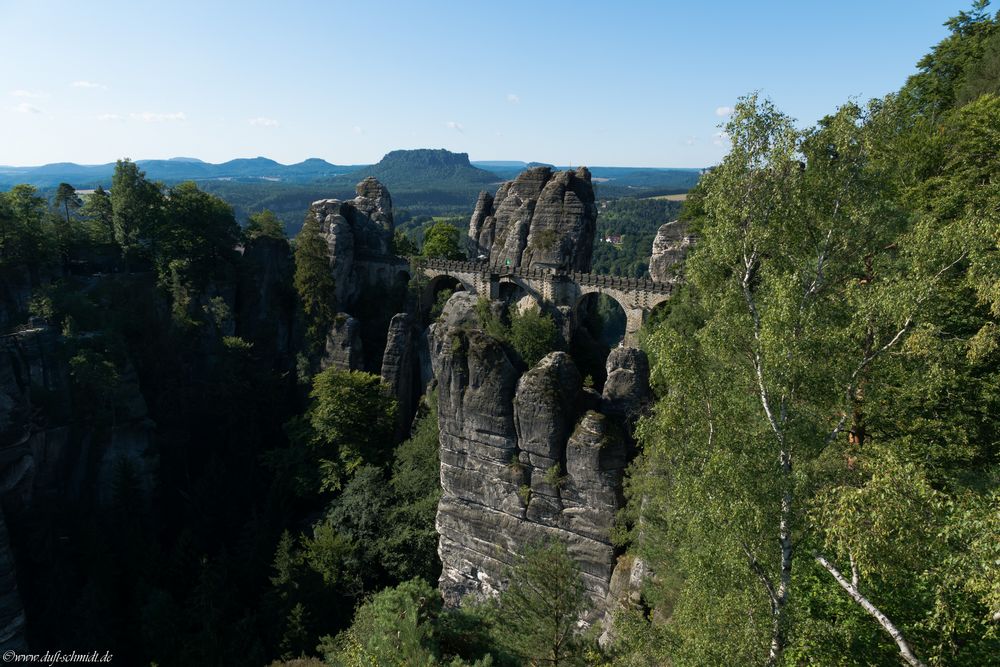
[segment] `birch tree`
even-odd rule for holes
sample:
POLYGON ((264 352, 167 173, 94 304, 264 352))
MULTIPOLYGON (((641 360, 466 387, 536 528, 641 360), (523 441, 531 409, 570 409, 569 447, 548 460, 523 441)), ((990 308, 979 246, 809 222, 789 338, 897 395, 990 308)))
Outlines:
POLYGON ((694 224, 702 239, 687 265, 687 300, 647 342, 654 361, 654 381, 662 397, 655 415, 640 426, 646 448, 632 483, 632 498, 642 500, 643 546, 651 560, 671 564, 676 588, 666 595, 680 640, 691 663, 780 664, 796 619, 796 572, 814 559, 804 547, 813 532, 806 513, 813 495, 850 471, 851 458, 865 444, 868 397, 887 358, 902 346, 934 300, 939 282, 963 260, 961 252, 936 257, 931 275, 910 274, 897 242, 908 224, 886 162, 877 153, 894 126, 893 110, 878 102, 865 108, 850 103, 806 133, 767 102, 751 97, 740 102, 726 130, 733 148, 722 164, 703 179, 694 224))

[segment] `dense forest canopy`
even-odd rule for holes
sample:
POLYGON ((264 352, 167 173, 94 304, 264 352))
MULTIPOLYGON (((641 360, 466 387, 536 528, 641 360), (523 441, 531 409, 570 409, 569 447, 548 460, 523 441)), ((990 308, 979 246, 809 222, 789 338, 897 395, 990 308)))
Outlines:
MULTIPOLYGON (((679 215, 697 239, 673 297, 642 331, 655 399, 641 418, 616 537, 622 558, 645 565, 641 599, 617 611, 611 631, 578 631, 584 574, 557 542, 529 546, 497 599, 447 608, 435 588, 440 573, 435 518, 440 493, 437 395, 423 395, 411 428, 399 429, 400 405, 375 369, 321 368, 330 327, 341 326, 327 245, 313 216, 290 241, 285 214, 301 215, 315 184, 159 183, 128 159, 117 162, 109 186, 80 196, 69 182, 44 193, 25 183, 0 193, 0 273, 5 333, 13 356, 29 335, 66 377, 25 379, 32 432, 65 437, 77 453, 120 442, 124 422, 140 424, 159 463, 152 481, 135 458, 79 476, 101 482, 101 493, 47 494, 6 526, 14 552, 29 645, 103 651, 111 647, 121 664, 198 665, 898 665, 983 665, 996 663, 1000 644, 1000 19, 980 0, 946 24, 951 34, 923 58, 901 91, 867 102, 846 102, 812 127, 802 127, 756 93, 741 99, 725 128, 733 147, 723 162, 704 174, 683 205, 659 198, 599 198, 593 271, 633 277, 644 275, 655 229, 679 215)), ((490 176, 436 154, 434 166, 455 176, 442 191, 396 189, 398 254, 461 258, 469 204, 490 176)), ((481 320, 528 367, 560 343, 556 321, 537 307, 496 311, 481 301, 481 320)), ((407 290, 365 303, 366 315, 382 323, 427 286, 414 279, 407 290)), ((450 292, 441 291, 425 318, 433 321, 450 292)), ((347 196, 316 185, 318 196, 347 196)))

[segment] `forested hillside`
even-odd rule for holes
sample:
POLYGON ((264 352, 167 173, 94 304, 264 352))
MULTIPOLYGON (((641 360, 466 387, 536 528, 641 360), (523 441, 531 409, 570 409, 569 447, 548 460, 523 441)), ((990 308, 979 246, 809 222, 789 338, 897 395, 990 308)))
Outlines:
POLYGON ((0 196, 0 649, 110 651, 120 665, 461 666, 991 665, 1000 654, 1000 18, 977 0, 920 62, 902 89, 881 99, 845 102, 812 127, 802 127, 757 93, 741 98, 725 128, 732 150, 701 177, 685 202, 609 195, 588 171, 533 170, 503 184, 459 153, 405 150, 345 178, 307 160, 303 173, 322 172, 321 183, 159 182, 129 159, 116 162, 108 185, 82 195, 69 182, 45 191, 21 182, 0 196), (637 349, 604 334, 626 320, 622 306, 573 278, 587 272, 642 278, 658 227, 679 217, 685 245, 661 281, 603 283, 646 300, 637 349), (470 246, 485 257, 513 258, 520 274, 460 280, 455 265, 429 260, 466 260, 470 246), (527 291, 532 276, 554 292, 576 289, 568 306, 527 291), (288 215, 303 225, 290 239, 288 215))
POLYGON ((983 665, 997 662, 1000 601, 1000 502, 998 456, 1000 365, 996 344, 1000 174, 1000 112, 995 64, 1000 42, 997 20, 980 3, 949 22, 952 34, 925 57, 902 91, 864 104, 846 103, 812 128, 799 128, 769 102, 753 95, 742 100, 726 128, 733 150, 690 196, 683 215, 701 239, 685 268, 688 283, 646 339, 659 403, 640 426, 643 450, 630 475, 630 549, 654 571, 646 595, 650 610, 632 612, 619 656, 628 664, 840 664, 983 665))

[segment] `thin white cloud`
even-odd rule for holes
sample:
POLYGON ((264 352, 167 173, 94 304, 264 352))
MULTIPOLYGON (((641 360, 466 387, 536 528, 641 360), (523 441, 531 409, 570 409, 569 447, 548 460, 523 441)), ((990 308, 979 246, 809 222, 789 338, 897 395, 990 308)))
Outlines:
POLYGON ((444 124, 449 128, 453 129, 461 133, 464 131, 464 126, 456 121, 449 121, 444 124))
POLYGON ((26 102, 22 102, 13 108, 16 112, 28 114, 41 114, 42 110, 26 102))
POLYGON ((26 99, 39 99, 48 97, 47 93, 36 91, 30 91, 21 89, 10 91, 10 95, 17 98, 26 99))
POLYGON ((507 102, 513 104, 520 104, 520 99, 518 95, 513 93, 508 93, 506 97, 507 102))
POLYGON ((279 126, 279 122, 275 119, 263 117, 256 117, 248 120, 248 122, 251 126, 268 127, 275 127, 279 126))
POLYGON ((108 122, 123 122, 126 120, 125 117, 119 114, 111 113, 105 113, 97 116, 97 120, 108 122))
POLYGON ((141 112, 143 113, 132 113, 128 116, 134 120, 140 120, 149 123, 161 122, 186 121, 186 116, 184 112, 164 113, 141 112))
POLYGON ((354 126, 352 129, 353 134, 359 136, 363 135, 364 133, 364 129, 360 126, 354 126))
POLYGON ((108 86, 103 84, 98 83, 86 80, 77 80, 70 83, 71 87, 83 89, 108 90, 108 86))
POLYGON ((731 106, 720 106, 715 109, 715 115, 719 117, 726 117, 732 114, 734 110, 731 106))

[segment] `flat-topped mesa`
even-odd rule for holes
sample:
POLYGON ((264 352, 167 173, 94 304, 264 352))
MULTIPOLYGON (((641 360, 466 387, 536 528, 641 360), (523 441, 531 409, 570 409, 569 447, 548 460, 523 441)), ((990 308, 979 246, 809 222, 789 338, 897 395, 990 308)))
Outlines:
POLYGON ((588 272, 590 268, 596 223, 597 209, 589 170, 585 166, 572 171, 553 172, 551 167, 528 168, 515 179, 501 184, 494 197, 485 192, 480 194, 470 224, 469 234, 479 254, 493 265, 504 267, 549 268, 588 272))
POLYGON ((356 259, 367 257, 388 257, 391 253, 394 226, 391 199, 388 189, 373 177, 367 177, 356 185, 356 196, 353 200, 324 199, 313 202, 308 213, 320 223, 320 232, 326 240, 329 248, 330 264, 334 276, 338 308, 345 309, 359 296, 360 284, 355 278, 354 264, 356 259))

